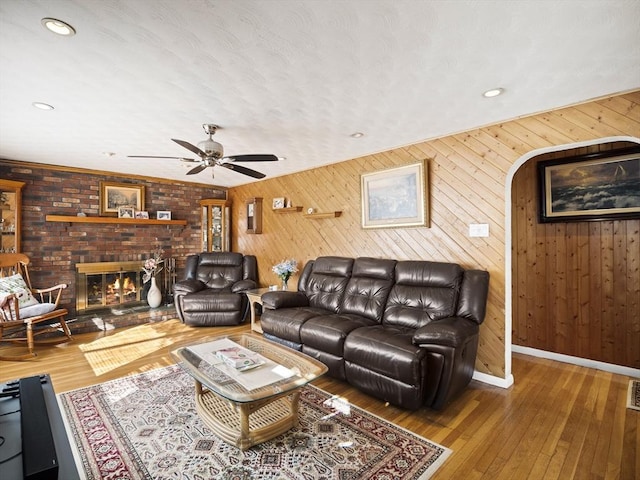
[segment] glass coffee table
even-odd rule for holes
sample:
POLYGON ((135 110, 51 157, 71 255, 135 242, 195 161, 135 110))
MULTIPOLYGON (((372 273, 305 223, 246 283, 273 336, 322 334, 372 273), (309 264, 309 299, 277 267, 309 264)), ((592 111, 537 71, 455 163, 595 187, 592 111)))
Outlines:
POLYGON ((205 342, 183 347, 170 353, 195 380, 195 392, 196 408, 203 422, 219 437, 243 450, 273 438, 298 425, 298 407, 301 388, 325 373, 328 369, 324 364, 302 353, 280 345, 253 334, 239 334, 213 338, 205 342), (243 358, 249 358, 249 365, 236 366, 238 354, 243 358), (227 355, 231 348, 233 355, 227 355))

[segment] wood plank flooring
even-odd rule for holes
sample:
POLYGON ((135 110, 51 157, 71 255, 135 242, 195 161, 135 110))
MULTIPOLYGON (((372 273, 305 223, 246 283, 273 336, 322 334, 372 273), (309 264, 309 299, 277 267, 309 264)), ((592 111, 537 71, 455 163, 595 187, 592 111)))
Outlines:
MULTIPOLYGON (((427 409, 411 412, 390 406, 359 392, 344 383, 327 377, 316 380, 315 385, 332 393, 343 396, 357 406, 452 449, 454 452, 433 479, 527 479, 531 480, 606 479, 637 480, 640 476, 640 412, 626 408, 626 394, 629 377, 522 355, 515 354, 513 360, 515 385, 507 390, 474 381, 462 396, 440 412, 427 409)), ((172 364, 171 350, 210 336, 248 331, 248 327, 189 328, 173 320, 106 332, 76 335, 71 343, 37 347, 38 358, 24 362, 0 362, 0 381, 43 373, 50 373, 56 392, 62 392, 172 364)), ((3 352, 7 353, 14 347, 2 345, 3 352)))

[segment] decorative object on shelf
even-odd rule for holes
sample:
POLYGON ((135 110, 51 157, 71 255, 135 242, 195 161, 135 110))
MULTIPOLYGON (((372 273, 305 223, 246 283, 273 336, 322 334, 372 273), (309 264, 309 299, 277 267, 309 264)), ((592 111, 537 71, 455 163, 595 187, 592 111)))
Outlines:
POLYGON ((286 208, 291 208, 292 206, 291 198, 290 200, 289 198, 286 202, 286 208))
POLYGON ((281 262, 282 263, 277 264, 272 267, 272 271, 277 275, 282 282, 282 290, 288 290, 288 281, 292 274, 298 272, 296 260, 292 259, 288 259, 281 262))
POLYGON ((160 220, 171 220, 171 211, 158 211, 157 214, 157 219, 160 220))
POLYGON ((274 209, 278 209, 285 208, 285 198, 283 197, 273 198, 272 208, 274 209))
POLYGON ((574 222, 592 220, 611 220, 640 218, 640 197, 639 193, 640 173, 640 148, 635 147, 626 149, 611 150, 599 153, 537 162, 540 196, 539 221, 543 223, 556 222, 574 222))
POLYGON ((136 210, 143 210, 145 205, 145 189, 144 185, 139 185, 123 183, 100 182, 100 195, 99 199, 100 215, 111 216, 117 216, 120 207, 127 206, 131 206, 136 210))
POLYGON ((311 215, 312 214, 314 213, 314 209, 313 207, 309 207, 307 210, 307 214, 311 215))
POLYGON ((411 227, 426 226, 428 221, 428 213, 424 162, 413 164, 362 175, 361 176, 362 227, 366 229, 374 228, 411 227))
POLYGON ((118 208, 118 218, 134 218, 135 214, 135 210, 134 207, 126 206, 122 206, 118 208))
POLYGON ((149 219, 149 215, 148 211, 136 211, 135 214, 135 218, 138 219, 149 219))
POLYGON ((247 225, 247 233, 252 234, 258 234, 262 233, 262 197, 255 197, 247 199, 246 203, 247 225))

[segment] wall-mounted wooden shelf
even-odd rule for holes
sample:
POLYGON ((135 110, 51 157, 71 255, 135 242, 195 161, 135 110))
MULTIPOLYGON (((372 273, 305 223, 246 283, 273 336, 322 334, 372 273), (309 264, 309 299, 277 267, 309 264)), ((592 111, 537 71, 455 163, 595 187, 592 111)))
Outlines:
POLYGON ((303 216, 307 218, 319 219, 326 218, 331 218, 340 217, 342 213, 342 211, 336 211, 332 212, 320 212, 309 214, 304 214, 303 216))
POLYGON ((119 224, 152 225, 176 225, 187 226, 187 220, 168 220, 146 219, 107 217, 83 217, 75 216, 53 215, 46 215, 45 219, 49 222, 85 223, 119 224))
POLYGON ((303 207, 301 206, 297 206, 293 207, 290 207, 275 209, 272 210, 276 213, 282 214, 285 213, 293 213, 302 211, 303 207))

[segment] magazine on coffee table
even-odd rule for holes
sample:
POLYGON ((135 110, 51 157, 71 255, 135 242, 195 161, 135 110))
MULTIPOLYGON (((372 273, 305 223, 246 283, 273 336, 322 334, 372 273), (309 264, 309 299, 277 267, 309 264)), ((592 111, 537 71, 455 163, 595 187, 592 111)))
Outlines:
POLYGON ((295 375, 295 372, 277 363, 230 340, 225 338, 217 341, 190 346, 187 348, 210 365, 228 376, 248 390, 252 390, 263 387, 295 375), (232 366, 238 364, 238 367, 232 366))

